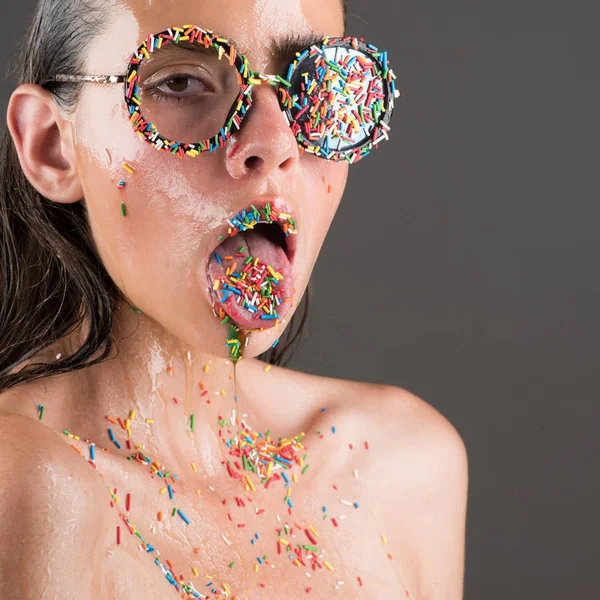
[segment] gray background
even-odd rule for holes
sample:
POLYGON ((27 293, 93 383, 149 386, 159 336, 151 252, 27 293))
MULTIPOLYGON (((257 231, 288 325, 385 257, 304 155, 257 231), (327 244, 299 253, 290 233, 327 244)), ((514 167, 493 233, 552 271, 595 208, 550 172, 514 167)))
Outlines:
MULTIPOLYGON (((387 50, 403 94, 392 122, 392 141, 383 143, 376 156, 352 167, 347 191, 315 270, 311 334, 291 366, 336 377, 389 383, 409 389, 444 413, 465 439, 470 463, 465 598, 469 600, 600 598, 597 539, 600 532, 598 471, 600 407, 596 375, 600 295, 597 273, 599 210, 598 178, 599 154, 598 4, 548 1, 476 2, 472 0, 350 0, 349 34, 358 35, 387 50), (370 277, 351 297, 339 293, 362 265, 370 277)), ((0 19, 5 25, 0 50, 2 65, 23 31, 34 0, 2 1, 0 19)), ((0 91, 4 108, 13 82, 3 80, 0 91)))

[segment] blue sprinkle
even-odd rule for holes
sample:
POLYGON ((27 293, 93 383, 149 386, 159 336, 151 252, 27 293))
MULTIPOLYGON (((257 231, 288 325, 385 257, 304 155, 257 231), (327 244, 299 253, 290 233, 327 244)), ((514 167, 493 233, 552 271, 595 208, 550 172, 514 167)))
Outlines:
POLYGON ((326 506, 323 506, 323 512, 326 512, 326 506))
POLYGON ((358 508, 359 506, 357 502, 355 502, 354 505, 355 508, 358 508))
POLYGON ((190 523, 189 519, 186 516, 179 508, 177 511, 178 513, 185 522, 189 525, 190 523))
POLYGON ((168 484, 168 491, 170 499, 173 499, 173 495, 172 488, 170 484, 168 484))
POLYGON ((332 431, 335 435, 336 432, 336 430, 335 426, 332 426, 332 431))

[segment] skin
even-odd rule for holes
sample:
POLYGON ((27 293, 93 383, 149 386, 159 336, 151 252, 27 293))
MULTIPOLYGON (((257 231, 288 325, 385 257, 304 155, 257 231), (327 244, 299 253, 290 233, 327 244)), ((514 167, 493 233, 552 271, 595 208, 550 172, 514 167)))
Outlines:
MULTIPOLYGON (((74 115, 63 115, 49 93, 34 85, 22 85, 12 94, 7 119, 24 171, 33 186, 49 200, 66 203, 84 200, 96 244, 107 270, 140 315, 124 304, 115 315, 114 337, 120 342, 117 358, 79 372, 28 384, 0 396, 0 412, 31 422, 37 403, 46 406, 43 424, 36 421, 34 427, 70 431, 97 442, 98 448, 108 446, 105 415, 126 418, 135 409, 134 439, 148 455, 191 479, 190 461, 198 466, 197 482, 180 484, 180 501, 187 515, 204 524, 206 537, 199 539, 181 526, 164 525, 152 538, 191 573, 190 548, 202 544, 209 548, 213 570, 244 588, 255 574, 249 569, 233 575, 222 568, 230 559, 227 548, 214 542, 223 530, 222 497, 237 492, 222 469, 228 454, 220 439, 218 416, 229 416, 234 407, 255 431, 273 430, 274 436, 291 437, 305 430, 315 473, 293 493, 303 517, 322 519, 321 505, 339 502, 330 487, 334 478, 348 493, 364 499, 365 511, 356 513, 357 529, 342 533, 338 543, 347 555, 346 589, 330 590, 327 597, 398 597, 457 600, 462 594, 467 477, 466 453, 460 436, 441 414, 405 389, 318 378, 276 367, 266 374, 264 364, 252 358, 270 347, 286 326, 254 333, 235 374, 225 346, 227 331, 213 315, 205 265, 226 219, 259 198, 284 203, 294 211, 299 232, 292 276, 299 301, 345 188, 348 166, 301 153, 270 86, 256 87, 252 111, 224 149, 195 158, 178 159, 138 140, 128 122, 120 86, 87 84, 74 115), (351 461, 341 449, 369 438, 378 440, 374 449, 351 461), (371 574, 369 590, 347 589, 359 563, 371 574), (211 484, 220 495, 194 497, 194 489, 211 484), (321 437, 316 432, 334 424, 340 433, 321 437), (136 168, 132 176, 122 169, 123 162, 136 168), (195 434, 189 428, 189 415, 195 414, 195 434), (124 200, 129 214, 123 219, 119 207, 124 200), (122 178, 129 183, 124 191, 116 186, 122 178), (382 553, 380 535, 390 538, 382 553), (352 471, 360 470, 362 488, 352 471), (211 393, 201 397, 200 384, 211 393)), ((119 3, 109 30, 88 48, 86 74, 122 74, 130 54, 148 35, 176 24, 195 23, 236 39, 255 70, 278 74, 285 65, 271 60, 271 41, 296 32, 343 36, 343 14, 336 0, 245 0, 200 2, 131 0, 119 3)), ((114 548, 114 533, 99 529, 96 572, 104 572, 114 598, 129 593, 117 573, 153 573, 148 595, 162 584, 159 570, 135 549, 110 563, 105 550, 114 548)), ((113 487, 135 491, 138 522, 157 507, 155 495, 148 496, 148 478, 127 474, 129 461, 107 452, 102 472, 113 487)), ((273 597, 284 589, 292 597, 305 597, 306 576, 291 574, 281 589, 281 577, 272 577, 267 592, 253 591, 252 598, 273 597)), ((100 482, 92 502, 103 523, 111 523, 106 487, 100 482)), ((47 350, 46 358, 75 349, 84 332, 76 332, 47 350)), ((258 492, 257 501, 276 514, 281 511, 281 497, 258 492)), ((87 454, 85 442, 47 436, 47 445, 73 443, 87 454)), ((89 469, 83 460, 62 454, 63 461, 77 471, 89 469)), ((240 558, 255 561, 252 549, 236 549, 240 558)), ((25 430, 24 422, 17 419, 10 431, 25 430)), ((57 491, 46 502, 62 502, 57 491)))

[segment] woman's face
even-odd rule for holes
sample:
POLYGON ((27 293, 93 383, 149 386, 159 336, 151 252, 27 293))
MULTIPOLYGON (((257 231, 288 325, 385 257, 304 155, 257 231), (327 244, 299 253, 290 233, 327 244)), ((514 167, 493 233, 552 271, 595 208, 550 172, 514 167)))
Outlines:
MULTIPOLYGON (((194 347, 215 355, 228 356, 225 342, 230 332, 214 315, 212 285, 224 272, 224 267, 216 263, 213 253, 230 254, 246 243, 249 251, 285 276, 279 287, 286 301, 278 307, 282 320, 256 320, 263 329, 252 334, 245 356, 254 356, 270 347, 282 333, 306 287, 315 262, 343 192, 348 171, 346 162, 332 162, 301 151, 279 105, 275 89, 267 84, 253 88, 253 106, 237 132, 218 151, 180 158, 158 150, 138 137, 129 122, 121 85, 86 84, 73 121, 77 161, 94 239, 107 270, 133 306, 194 347), (218 236, 228 234, 228 219, 253 205, 260 209, 268 205, 294 217, 297 235, 287 237, 285 248, 257 233, 236 235, 226 246, 219 246, 218 236), (124 169, 124 163, 133 168, 133 174, 124 169), (125 203, 126 217, 120 204, 125 203)), ((294 57, 293 53, 276 62, 272 55, 273 45, 299 35, 317 38, 343 36, 342 0, 155 0, 129 0, 119 3, 108 29, 89 46, 85 74, 124 75, 130 55, 149 35, 189 23, 239 42, 238 51, 248 56, 252 70, 285 76, 284 68, 294 57)))

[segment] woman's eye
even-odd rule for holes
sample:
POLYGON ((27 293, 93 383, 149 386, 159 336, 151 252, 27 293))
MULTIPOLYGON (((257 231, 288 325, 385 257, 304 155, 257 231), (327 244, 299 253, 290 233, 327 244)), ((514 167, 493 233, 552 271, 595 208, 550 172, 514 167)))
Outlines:
POLYGON ((170 77, 159 85, 157 85, 157 89, 166 94, 177 95, 188 95, 200 93, 208 90, 208 87, 201 81, 196 78, 186 75, 178 75, 170 77))

